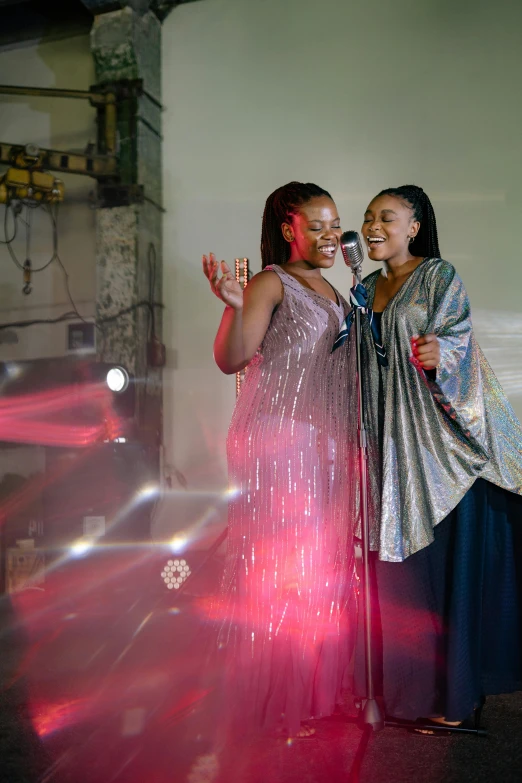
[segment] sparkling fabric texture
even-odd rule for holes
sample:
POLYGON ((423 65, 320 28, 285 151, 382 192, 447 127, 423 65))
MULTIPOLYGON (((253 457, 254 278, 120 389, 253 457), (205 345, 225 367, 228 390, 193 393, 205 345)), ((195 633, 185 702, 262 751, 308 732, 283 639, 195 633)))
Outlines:
MULTIPOLYGON (((399 562, 434 541, 433 528, 454 509, 478 477, 515 493, 522 494, 522 434, 520 425, 502 389, 474 337, 468 298, 462 282, 451 263, 440 259, 424 259, 383 311, 381 322, 382 336, 389 360, 389 369, 379 368, 369 327, 363 320, 364 382, 366 406, 366 423, 369 437, 371 548, 378 551, 380 560, 399 562), (412 361, 410 341, 413 335, 437 333, 441 344, 441 363, 434 382, 412 361)), ((380 272, 374 272, 363 281, 368 291, 368 306, 372 307, 376 283, 380 272)))
POLYGON ((222 589, 222 623, 219 641, 227 660, 226 706, 235 719, 235 729, 241 731, 279 728, 294 734, 303 720, 332 713, 346 679, 355 630, 353 618, 356 603, 352 537, 355 517, 353 506, 357 471, 355 447, 356 408, 347 381, 354 352, 331 350, 349 305, 338 293, 339 305, 306 288, 277 266, 265 269, 279 274, 285 297, 273 316, 262 345, 247 369, 231 422, 227 443, 230 487, 239 493, 229 504, 228 550, 222 589))

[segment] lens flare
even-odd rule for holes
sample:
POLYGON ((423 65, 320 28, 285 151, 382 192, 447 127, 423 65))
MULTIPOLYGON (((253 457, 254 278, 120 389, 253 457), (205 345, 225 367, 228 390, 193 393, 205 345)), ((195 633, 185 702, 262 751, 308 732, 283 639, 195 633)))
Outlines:
POLYGON ((179 534, 174 536, 169 545, 172 552, 175 553, 181 553, 185 549, 189 542, 188 536, 179 534))
POLYGON ((92 549, 94 545, 94 541, 90 540, 80 540, 71 546, 69 550, 70 554, 74 557, 80 557, 87 553, 88 551, 92 549))
POLYGON ((149 499, 157 495, 159 491, 158 485, 155 483, 150 483, 145 485, 137 492, 137 496, 139 500, 144 500, 149 499))

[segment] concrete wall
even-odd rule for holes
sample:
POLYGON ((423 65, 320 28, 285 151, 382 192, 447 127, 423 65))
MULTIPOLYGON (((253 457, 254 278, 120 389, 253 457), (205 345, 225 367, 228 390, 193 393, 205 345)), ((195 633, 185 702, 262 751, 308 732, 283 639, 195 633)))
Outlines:
MULTIPOLYGON (((165 374, 165 471, 178 491, 190 490, 191 517, 204 525, 224 515, 220 496, 227 486, 224 441, 235 398, 234 378, 222 376, 212 360, 212 344, 222 308, 210 293, 200 267, 201 254, 210 250, 229 260, 247 255, 255 272, 259 267, 259 235, 264 200, 271 190, 291 179, 312 180, 329 189, 337 201, 345 228, 359 228, 367 201, 382 187, 410 182, 422 185, 431 196, 437 212, 443 255, 455 263, 469 290, 478 336, 519 414, 522 418, 522 275, 517 242, 518 220, 522 205, 519 183, 521 106, 519 100, 521 4, 502 0, 493 6, 485 0, 415 0, 323 0, 319 3, 300 0, 202 0, 175 8, 163 26, 165 241, 165 334, 169 361, 165 374)), ((88 102, 0 97, 0 140, 69 150, 82 149, 95 138, 95 114, 88 102)), ((95 81, 88 36, 0 50, 0 83, 86 88, 95 81)), ((88 202, 95 182, 79 177, 66 177, 66 202, 60 207, 59 251, 68 272, 72 294, 83 315, 94 314, 96 287, 94 212, 88 202)), ((62 271, 56 264, 34 278, 32 295, 23 296, 21 274, 0 245, 0 321, 54 317, 70 308, 62 271)), ((30 358, 63 354, 67 327, 60 325, 18 330, 18 343, 0 343, 1 359, 30 358)), ((42 214, 34 213, 33 264, 48 259, 51 236, 42 214)), ((346 293, 350 279, 340 258, 329 279, 346 293)), ((170 511, 157 529, 168 530, 170 511)), ((25 260, 23 241, 14 250, 25 260)))
MULTIPOLYGON (((73 100, 0 96, 0 141, 17 144, 35 143, 40 146, 67 151, 81 151, 96 138, 95 111, 87 101, 73 100)), ((82 316, 94 315, 96 291, 96 272, 94 214, 90 198, 96 183, 87 177, 64 176, 65 200, 59 210, 59 255, 69 275, 70 291, 82 316)), ((12 85, 86 89, 94 82, 94 69, 87 35, 58 41, 49 41, 0 50, 0 83, 12 85)), ((64 282, 64 273, 57 262, 33 278, 33 292, 27 297, 22 292, 22 274, 11 261, 5 246, 0 246, 0 322, 56 317, 72 308, 64 282)), ((31 327, 17 331, 18 342, 10 342, 5 333, 0 332, 0 358, 5 359, 27 359, 65 354, 67 326, 60 324, 31 327)), ((48 216, 40 209, 32 212, 32 234, 31 260, 34 268, 44 263, 51 255, 51 224, 48 216)), ((13 244, 13 250, 23 263, 26 259, 24 230, 13 244)), ((4 206, 0 206, 0 238, 4 238, 4 206)))
MULTIPOLYGON (((176 8, 163 27, 165 207, 164 289, 168 367, 165 373, 165 462, 182 472, 192 490, 219 490, 226 486, 224 440, 235 397, 234 378, 222 376, 212 361, 212 343, 223 307, 210 293, 200 267, 201 254, 211 250, 224 259, 248 256, 255 271, 260 268, 259 241, 263 203, 272 189, 293 179, 314 181, 333 192, 345 227, 359 229, 367 202, 382 187, 410 183, 423 185, 436 207, 443 256, 455 264, 470 293, 477 332, 517 411, 522 418, 522 272, 518 236, 522 199, 520 181, 522 105, 517 99, 522 59, 519 35, 522 24, 522 4, 505 0, 492 4, 485 0, 395 0, 322 0, 316 3, 299 0, 205 0, 176 8)), ((346 293, 351 280, 339 258, 329 279, 346 293)))

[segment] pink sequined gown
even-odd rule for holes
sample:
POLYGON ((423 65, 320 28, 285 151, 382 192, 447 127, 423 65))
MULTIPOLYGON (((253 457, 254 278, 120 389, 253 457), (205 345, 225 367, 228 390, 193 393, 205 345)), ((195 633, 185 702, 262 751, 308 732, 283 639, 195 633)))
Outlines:
POLYGON ((224 697, 236 731, 281 729, 295 734, 302 720, 331 714, 345 686, 354 633, 355 592, 353 558, 356 402, 350 398, 349 365, 354 360, 347 348, 330 353, 349 305, 338 293, 339 305, 310 290, 275 265, 284 289, 284 299, 274 314, 262 344, 248 368, 232 418, 227 443, 230 486, 239 492, 229 507, 228 551, 222 590, 220 648, 225 651, 228 673, 224 697))

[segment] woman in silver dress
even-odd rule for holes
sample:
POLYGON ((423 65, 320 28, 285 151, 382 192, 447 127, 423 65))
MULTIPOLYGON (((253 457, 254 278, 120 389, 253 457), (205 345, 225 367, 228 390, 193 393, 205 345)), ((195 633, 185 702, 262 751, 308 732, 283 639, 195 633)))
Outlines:
MULTIPOLYGON (((362 229, 370 258, 384 265, 363 280, 374 319, 387 352, 387 367, 378 361, 369 321, 363 320, 364 380, 369 441, 371 537, 376 591, 376 643, 381 652, 376 670, 388 715, 411 720, 429 718, 438 723, 458 724, 481 706, 485 695, 522 689, 522 435, 518 420, 474 337, 469 302, 463 283, 451 263, 441 259, 434 210, 422 188, 405 186, 381 191, 368 206, 362 229)), ((364 694, 362 648, 356 669, 359 693, 364 694)))

